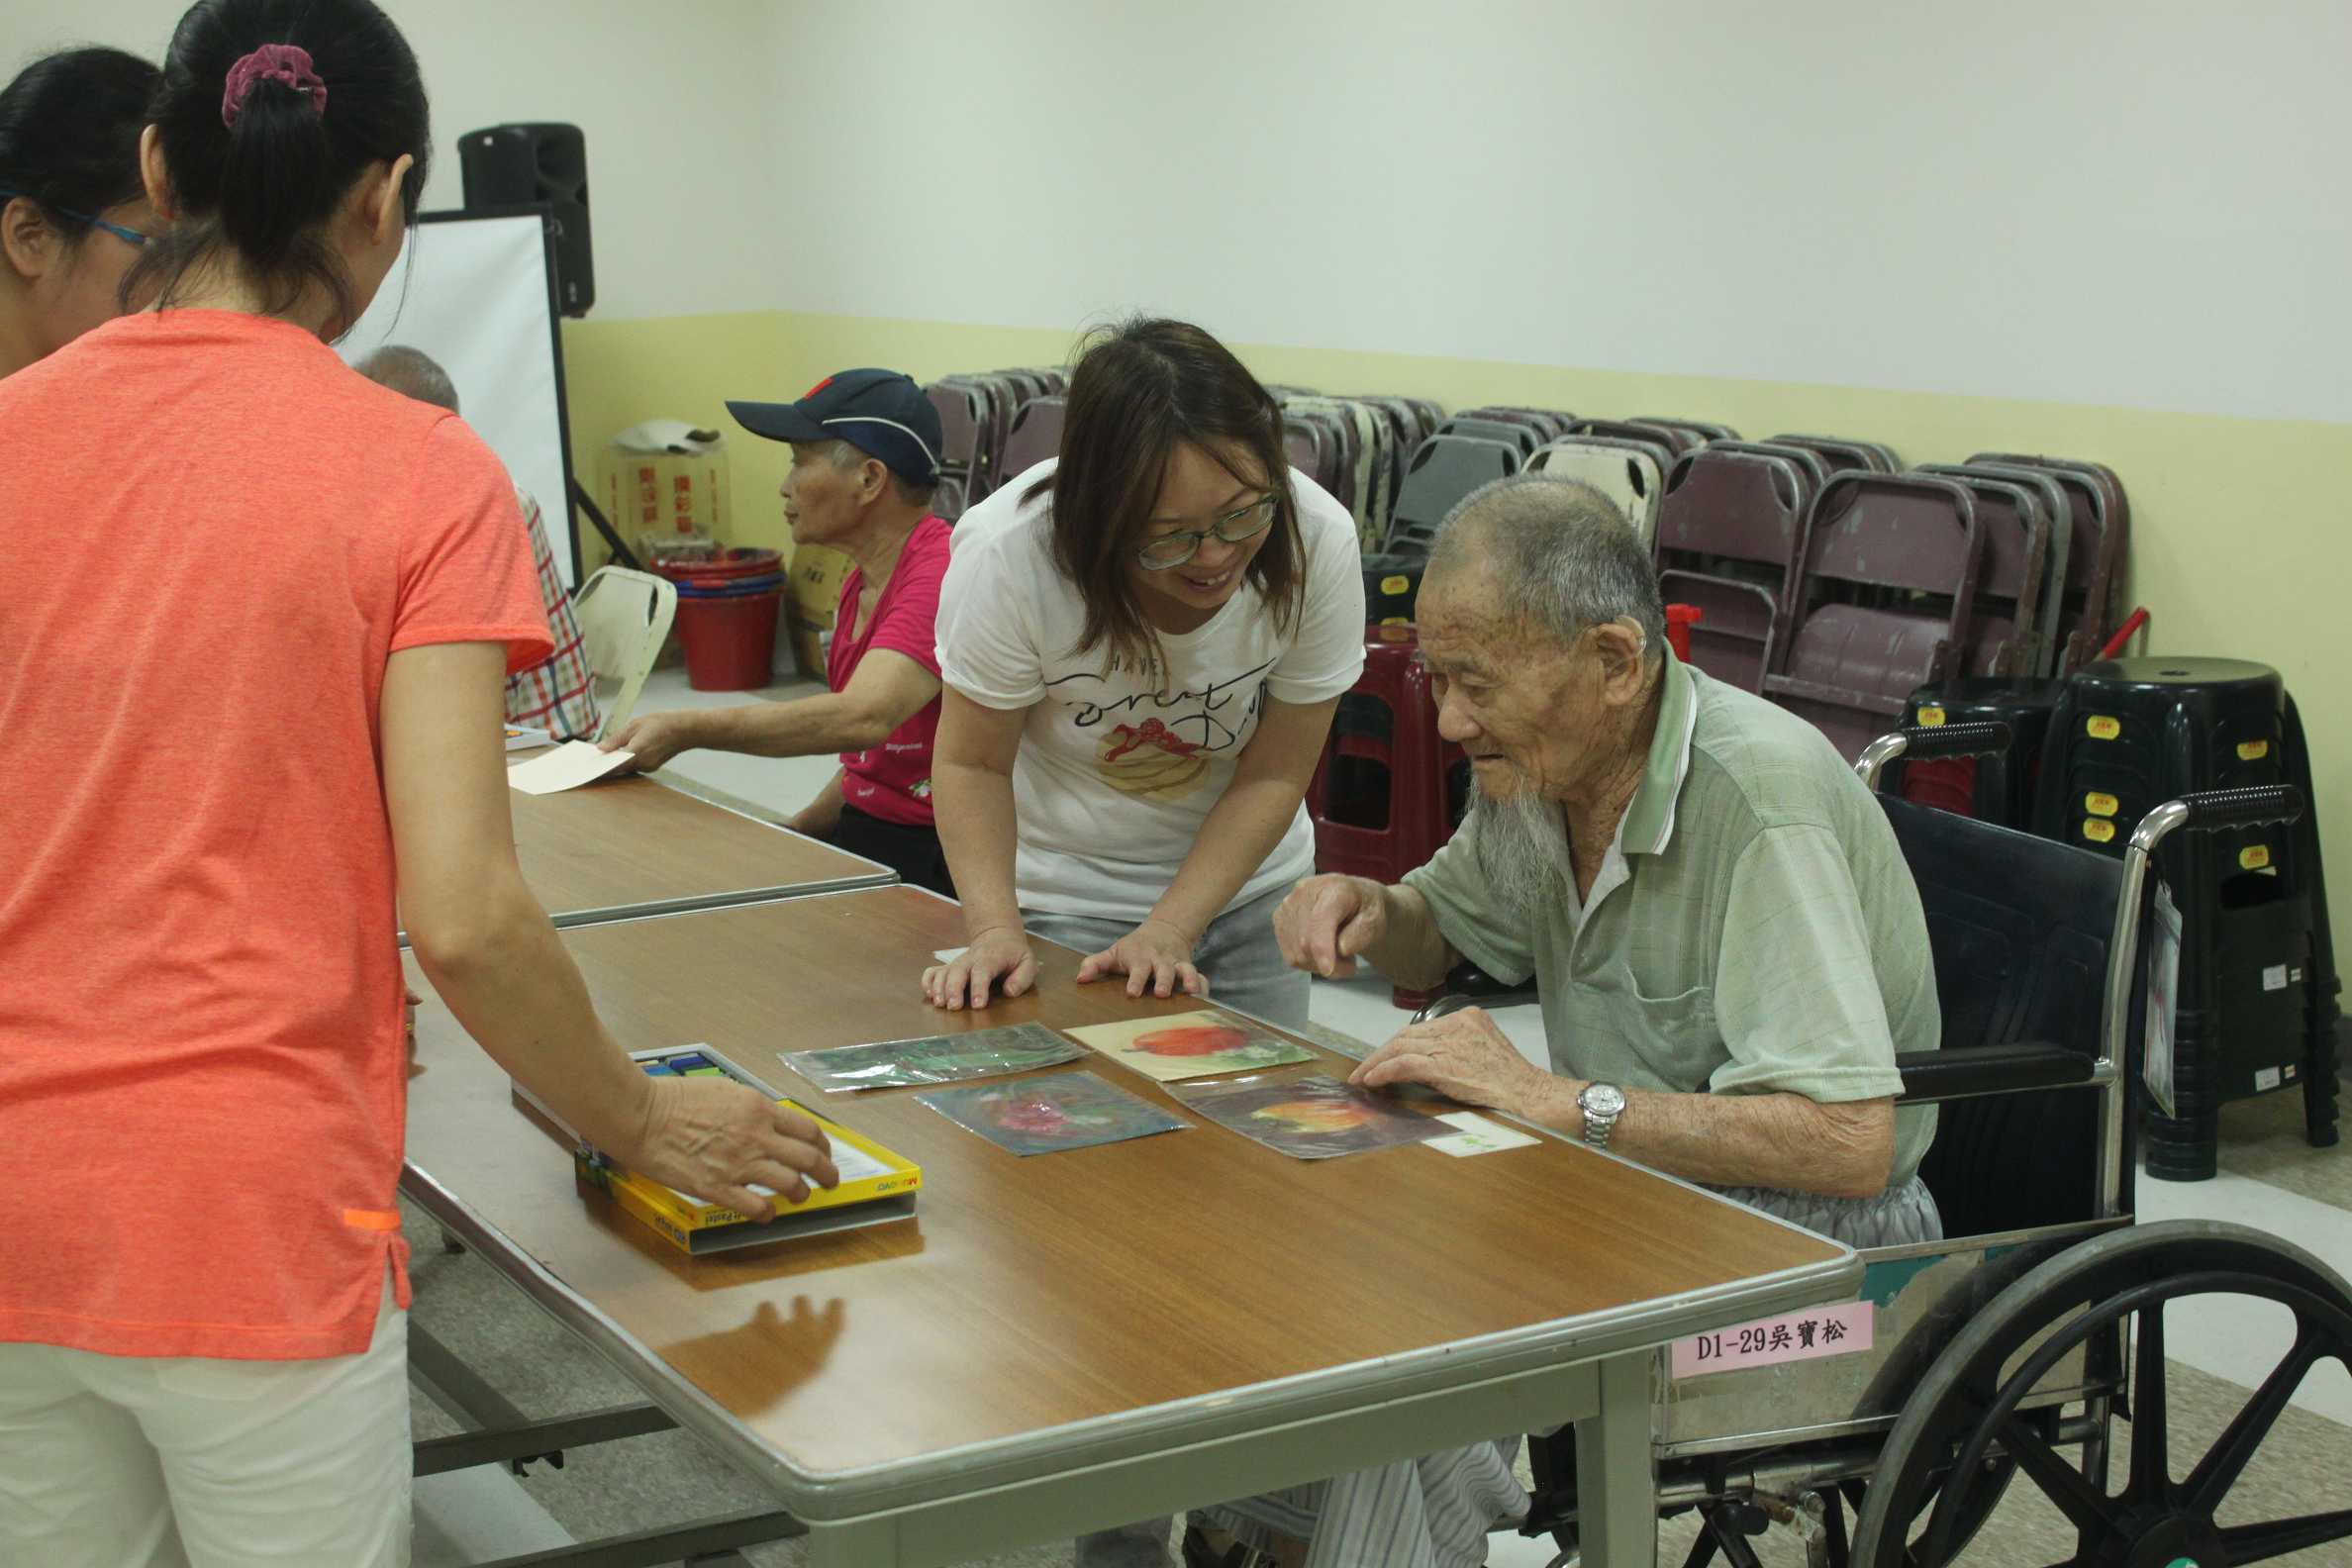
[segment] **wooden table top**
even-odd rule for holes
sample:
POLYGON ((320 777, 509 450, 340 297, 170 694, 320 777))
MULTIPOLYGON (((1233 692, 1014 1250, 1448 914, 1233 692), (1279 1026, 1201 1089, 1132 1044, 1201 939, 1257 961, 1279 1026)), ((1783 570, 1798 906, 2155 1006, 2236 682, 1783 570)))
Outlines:
MULTIPOLYGON (((409 1162, 738 1420, 797 1476, 822 1477, 1513 1330, 1848 1258, 1841 1248, 1564 1140, 1467 1159, 1414 1146, 1310 1163, 1285 1157, 1183 1111, 1158 1086, 1101 1057, 1072 1063, 1198 1124, 1191 1130, 1023 1159, 955 1126, 902 1089, 822 1095, 780 1062, 776 1053, 1031 1021, 1069 1027, 1193 1010, 1191 999, 1129 1001, 1113 984, 1075 985, 1076 954, 1040 943, 1040 990, 979 1013, 938 1013, 921 997, 918 972, 933 950, 962 942, 956 906, 900 886, 566 931, 601 1015, 630 1049, 706 1042, 774 1085, 920 1163, 926 1176, 914 1221, 691 1259, 576 1181, 557 1135, 514 1107, 507 1080, 433 998, 423 1008, 408 1135, 409 1162)), ((1329 1053, 1300 1075, 1350 1065, 1329 1053)))
POLYGON ((875 883, 896 879, 887 867, 645 778, 636 776, 607 780, 548 796, 509 789, 517 851, 527 882, 558 923, 583 914, 721 897, 755 897, 826 883, 875 883))

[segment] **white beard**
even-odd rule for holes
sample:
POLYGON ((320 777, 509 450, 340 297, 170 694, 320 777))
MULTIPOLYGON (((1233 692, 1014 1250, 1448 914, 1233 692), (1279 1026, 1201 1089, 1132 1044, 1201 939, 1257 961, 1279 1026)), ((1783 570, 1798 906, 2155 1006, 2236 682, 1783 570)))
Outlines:
POLYGON ((1473 782, 1470 821, 1476 823, 1475 859, 1492 892, 1507 911, 1531 920, 1539 910, 1566 901, 1574 886, 1573 862, 1561 810, 1557 804, 1540 798, 1532 788, 1522 787, 1502 800, 1491 796, 1473 782))

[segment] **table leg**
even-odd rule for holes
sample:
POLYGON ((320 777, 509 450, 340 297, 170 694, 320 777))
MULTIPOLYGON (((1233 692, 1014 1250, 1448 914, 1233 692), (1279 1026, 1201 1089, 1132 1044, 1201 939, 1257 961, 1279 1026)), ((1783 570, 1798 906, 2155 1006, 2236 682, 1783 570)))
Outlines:
POLYGON ((1578 1526, 1583 1559, 1588 1568, 1656 1568, 1656 1491, 1653 1465, 1650 1373, 1656 1351, 1645 1350, 1611 1356, 1600 1363, 1600 1407, 1598 1417, 1577 1423, 1578 1526))
POLYGON ((809 1568, 897 1568, 900 1561, 898 1533, 894 1519, 880 1519, 830 1524, 811 1523, 806 1554, 809 1568))

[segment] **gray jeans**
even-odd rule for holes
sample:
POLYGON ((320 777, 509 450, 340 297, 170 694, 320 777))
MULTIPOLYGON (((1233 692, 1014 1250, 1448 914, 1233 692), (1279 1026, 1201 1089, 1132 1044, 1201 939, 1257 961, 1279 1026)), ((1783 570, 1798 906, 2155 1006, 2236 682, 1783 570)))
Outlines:
POLYGON ((1816 1233, 1859 1249, 1939 1241, 1944 1235, 1940 1214, 1923 1180, 1915 1175, 1872 1199, 1850 1200, 1783 1190, 1749 1187, 1712 1189, 1733 1200, 1775 1216, 1816 1233))
MULTIPOLYGON (((1310 977, 1284 963, 1273 930, 1273 914, 1290 889, 1285 887, 1231 908, 1212 921, 1195 950, 1194 962, 1210 983, 1212 1001, 1257 1017, 1283 1028, 1295 1029, 1308 1022, 1310 977)), ((1024 910, 1024 925, 1030 935, 1090 953, 1108 948, 1134 929, 1134 922, 1024 910)))

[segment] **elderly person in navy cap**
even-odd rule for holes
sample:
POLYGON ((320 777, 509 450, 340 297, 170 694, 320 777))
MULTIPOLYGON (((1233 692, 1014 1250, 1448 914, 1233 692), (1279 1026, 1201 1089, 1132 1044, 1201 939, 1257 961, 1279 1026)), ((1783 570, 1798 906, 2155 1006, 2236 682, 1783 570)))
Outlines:
POLYGON ((818 797, 791 820, 791 827, 892 867, 909 883, 953 893, 933 823, 931 790, 932 744, 941 710, 933 619, 948 558, 948 527, 930 512, 942 435, 936 413, 914 380, 893 370, 846 370, 822 381, 797 403, 729 402, 730 413, 754 435, 790 443, 793 461, 779 491, 793 541, 841 549, 856 563, 842 585, 828 660, 829 693, 795 700, 639 715, 605 738, 605 749, 629 748, 639 771, 658 768, 685 750, 707 748, 775 757, 838 752, 842 766, 818 797))

